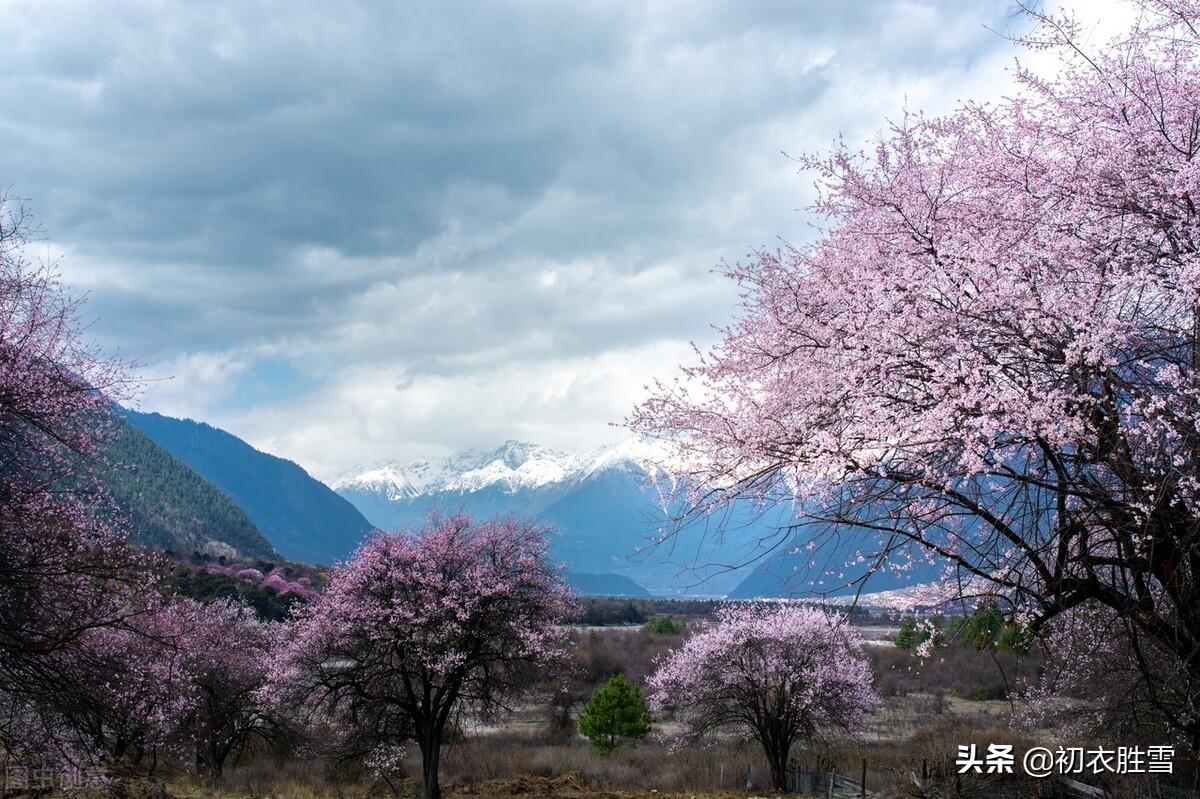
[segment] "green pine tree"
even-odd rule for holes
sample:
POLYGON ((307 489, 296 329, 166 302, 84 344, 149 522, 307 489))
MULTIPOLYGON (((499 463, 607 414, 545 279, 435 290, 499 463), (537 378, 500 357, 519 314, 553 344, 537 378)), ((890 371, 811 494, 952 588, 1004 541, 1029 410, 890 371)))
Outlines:
POLYGON ((899 631, 895 638, 895 647, 910 651, 916 647, 917 626, 914 618, 904 618, 900 624, 899 631))
POLYGON ((612 677, 594 692, 591 699, 580 714, 578 724, 579 731, 587 737, 601 754, 608 755, 618 748, 622 739, 640 739, 648 733, 650 728, 650 719, 639 687, 619 673, 612 677))

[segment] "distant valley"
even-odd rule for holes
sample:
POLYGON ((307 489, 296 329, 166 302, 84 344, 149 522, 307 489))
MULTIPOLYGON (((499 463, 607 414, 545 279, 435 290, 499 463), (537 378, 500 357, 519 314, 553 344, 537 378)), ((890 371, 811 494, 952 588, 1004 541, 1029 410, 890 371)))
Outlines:
MULTIPOLYGON (((716 516, 677 522, 684 509, 672 477, 655 447, 636 441, 570 454, 526 442, 510 441, 495 449, 467 451, 439 459, 379 463, 351 470, 327 487, 295 463, 260 451, 235 436, 205 423, 122 409, 108 482, 141 542, 184 555, 194 552, 328 565, 344 560, 372 529, 413 529, 434 513, 465 512, 481 518, 514 513, 552 527, 551 547, 575 590, 584 595, 742 598, 802 596, 835 588, 838 574, 847 580, 864 572, 848 552, 824 553, 820 562, 795 541, 785 540, 794 509, 787 503, 763 509, 745 501, 716 516)), ((919 571, 905 578, 876 574, 869 590, 893 589, 929 576, 919 571)))

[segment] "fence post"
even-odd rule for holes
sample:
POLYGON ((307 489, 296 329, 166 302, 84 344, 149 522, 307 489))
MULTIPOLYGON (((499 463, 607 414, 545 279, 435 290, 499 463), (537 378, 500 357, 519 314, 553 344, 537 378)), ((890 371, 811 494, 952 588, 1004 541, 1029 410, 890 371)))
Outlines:
POLYGON ((861 767, 860 793, 860 797, 866 797, 867 790, 866 785, 867 758, 863 757, 861 767))

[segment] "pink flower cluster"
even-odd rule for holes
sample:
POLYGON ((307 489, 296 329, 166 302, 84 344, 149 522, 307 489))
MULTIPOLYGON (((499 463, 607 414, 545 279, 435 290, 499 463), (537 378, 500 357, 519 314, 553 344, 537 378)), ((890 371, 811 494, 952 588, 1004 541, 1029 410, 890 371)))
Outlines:
POLYGON ((967 102, 943 118, 908 115, 862 151, 839 140, 830 152, 803 158, 820 191, 814 210, 826 224, 812 243, 759 252, 728 272, 742 289, 742 313, 717 345, 633 412, 632 428, 676 443, 692 479, 685 481, 702 510, 746 495, 762 499, 783 486, 801 514, 796 527, 827 540, 857 532, 881 567, 908 570, 911 551, 942 565, 950 589, 982 583, 1039 623, 1094 602, 1128 624, 1119 639, 1167 659, 1166 669, 1142 665, 1142 689, 1150 691, 1160 674, 1187 674, 1188 700, 1166 714, 1200 751, 1200 570, 1194 556, 1200 520, 1200 87, 1200 5, 1194 0, 1147 0, 1135 27, 1099 49, 1088 43, 1070 18, 1027 11, 1027 46, 1060 54, 1057 74, 1042 75, 1017 66, 1013 91, 995 104, 967 102))
POLYGON ((204 570, 213 574, 221 574, 235 578, 247 584, 269 588, 281 596, 291 594, 309 600, 313 599, 317 594, 313 587, 311 578, 303 576, 290 580, 286 575, 284 567, 276 566, 265 574, 258 569, 238 564, 224 565, 211 561, 204 564, 204 570))
POLYGON ((359 547, 350 562, 333 571, 327 590, 301 611, 271 665, 271 691, 276 700, 307 713, 306 721, 328 732, 327 744, 341 753, 369 754, 372 767, 384 774, 405 742, 415 741, 422 755, 426 793, 435 799, 439 794, 437 772, 442 740, 465 712, 483 718, 505 707, 506 700, 528 682, 529 675, 562 657, 565 641, 559 626, 570 610, 570 594, 557 566, 549 558, 544 530, 535 525, 511 519, 477 523, 465 516, 433 517, 421 531, 377 535, 359 547))
POLYGON ((85 654, 80 661, 90 674, 95 709, 90 720, 98 739, 106 742, 110 756, 119 757, 134 750, 146 750, 152 747, 194 750, 219 771, 220 763, 211 763, 211 753, 225 756, 245 743, 246 735, 261 721, 262 707, 257 693, 265 683, 272 632, 266 623, 260 622, 249 608, 226 601, 204 604, 185 598, 149 607, 122 627, 98 629, 84 639, 85 654))

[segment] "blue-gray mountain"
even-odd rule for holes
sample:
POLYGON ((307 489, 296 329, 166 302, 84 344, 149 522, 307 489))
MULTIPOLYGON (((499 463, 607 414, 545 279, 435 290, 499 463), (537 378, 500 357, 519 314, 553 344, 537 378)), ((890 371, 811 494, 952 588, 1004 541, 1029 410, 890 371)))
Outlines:
POLYGON ((151 440, 205 478, 240 507, 271 544, 287 559, 317 564, 330 564, 346 557, 373 527, 354 506, 292 462, 257 450, 239 438, 205 423, 125 410, 125 416, 151 440))
POLYGON ((732 599, 781 598, 801 598, 822 595, 833 597, 853 596, 859 589, 857 581, 869 574, 861 592, 868 593, 892 591, 935 581, 941 576, 944 565, 925 561, 912 547, 895 549, 885 566, 859 553, 877 553, 885 548, 886 536, 862 531, 845 531, 840 535, 831 534, 827 528, 811 527, 797 531, 789 542, 763 559, 727 596, 732 599), (821 545, 810 549, 807 542, 816 539, 821 545))
MULTIPOLYGON (((463 452, 445 459, 383 464, 355 469, 332 484, 374 523, 387 529, 417 526, 433 511, 448 512, 463 511, 478 516, 512 513, 546 522, 556 530, 551 542, 552 553, 575 575, 590 575, 591 585, 602 575, 616 575, 633 581, 655 595, 723 596, 751 572, 763 540, 775 538, 786 509, 763 514, 752 508, 739 508, 727 516, 679 527, 674 520, 679 510, 670 476, 656 465, 654 448, 637 442, 572 454, 511 440, 496 450, 463 452)), ((631 593, 611 588, 589 593, 631 593)))
MULTIPOLYGON (((332 485, 381 528, 417 527, 431 511, 451 512, 460 510, 479 516, 513 513, 542 520, 556 529, 551 551, 575 574, 622 576, 658 595, 727 596, 732 598, 837 596, 855 592, 848 584, 869 571, 872 563, 859 557, 858 550, 875 551, 883 539, 860 532, 835 537, 820 529, 792 530, 797 508, 787 499, 763 507, 746 499, 715 514, 680 525, 675 521, 684 511, 669 473, 658 466, 655 448, 637 442, 570 455, 532 444, 510 441, 496 450, 464 452, 444 459, 382 464, 352 470, 332 485), (814 537, 824 543, 813 552, 805 544, 814 537)), ((889 590, 932 579, 937 571, 920 565, 899 574, 880 570, 868 580, 867 591, 889 590)), ((625 593, 612 588, 589 593, 625 593)))
POLYGON ((650 598, 651 594, 645 589, 627 576, 612 573, 598 574, 566 572, 564 576, 569 585, 576 594, 583 596, 595 596, 645 598, 650 598))
MULTIPOLYGON (((658 467, 653 449, 637 442, 570 455, 512 440, 496 450, 467 452, 439 460, 384 464, 351 472, 334 483, 337 494, 292 462, 259 451, 230 434, 204 423, 124 410, 130 423, 143 434, 125 440, 144 443, 125 459, 142 463, 136 498, 144 508, 146 542, 181 551, 212 540, 229 544, 245 554, 270 555, 273 548, 290 560, 329 564, 345 558, 372 528, 401 529, 421 526, 431 512, 465 511, 480 518, 509 513, 537 519, 553 527, 552 554, 566 565, 568 581, 582 594, 629 596, 725 596, 744 598, 811 595, 814 590, 831 590, 865 570, 845 549, 809 551, 800 537, 787 532, 795 509, 786 501, 764 510, 747 501, 712 516, 678 525, 682 509, 669 473, 658 467), (201 517, 223 519, 220 530, 182 529, 178 512, 168 519, 162 510, 173 503, 148 503, 156 494, 160 471, 172 486, 183 485, 208 508, 201 517)), ((881 574, 871 579, 868 590, 883 590, 930 579, 921 569, 902 577, 881 574)), ((130 489, 122 487, 130 508, 130 489)))

